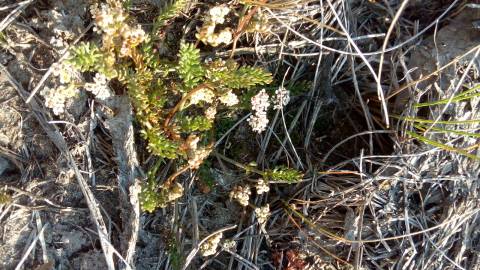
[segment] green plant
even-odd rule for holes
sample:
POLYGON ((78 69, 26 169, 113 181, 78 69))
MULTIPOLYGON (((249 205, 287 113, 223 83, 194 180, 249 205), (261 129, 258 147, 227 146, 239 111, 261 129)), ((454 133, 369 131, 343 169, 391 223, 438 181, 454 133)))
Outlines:
POLYGON ((246 165, 242 164, 223 155, 219 153, 215 153, 215 155, 225 161, 230 163, 235 166, 244 170, 246 174, 253 173, 259 175, 264 178, 276 182, 282 182, 292 184, 297 183, 301 181, 304 175, 302 172, 296 169, 287 167, 282 165, 277 166, 272 169, 262 170, 258 169, 256 163, 252 162, 252 163, 246 165))
POLYGON ((169 176, 161 185, 156 184, 155 175, 150 175, 142 190, 141 201, 144 210, 151 211, 158 207, 165 207, 167 203, 179 197, 184 189, 174 183, 177 176, 189 169, 198 169, 213 148, 214 136, 211 131, 215 123, 215 117, 218 111, 235 110, 242 91, 272 82, 271 74, 260 68, 240 65, 232 60, 220 60, 202 61, 199 50, 192 44, 181 42, 176 60, 162 59, 154 52, 158 42, 156 35, 168 20, 176 16, 185 6, 188 1, 182 0, 172 2, 155 20, 152 32, 148 35, 140 27, 134 27, 134 21, 128 15, 120 1, 111 0, 107 3, 93 8, 93 15, 99 31, 103 34, 101 44, 91 43, 84 43, 73 49, 67 62, 82 71, 101 73, 108 78, 117 80, 126 88, 135 109, 136 117, 142 129, 141 134, 148 143, 148 150, 161 159, 175 160, 180 168, 169 176))
MULTIPOLYGON (((478 145, 474 145, 465 149, 461 149, 448 145, 445 143, 432 139, 430 135, 437 133, 449 134, 453 136, 457 136, 472 137, 476 138, 480 137, 478 133, 469 132, 466 127, 467 125, 480 123, 480 119, 456 120, 437 120, 398 116, 393 117, 408 122, 412 122, 415 132, 411 131, 405 131, 409 136, 425 144, 465 156, 471 159, 480 160, 479 156, 475 155, 468 152, 479 147, 478 145), (445 128, 446 125, 450 128, 445 128)), ((414 104, 414 108, 430 107, 449 104, 453 104, 470 100, 479 97, 480 95, 478 91, 480 88, 480 83, 450 98, 442 99, 434 101, 414 104)))
POLYGON ((271 170, 266 170, 263 174, 264 177, 271 180, 280 182, 295 183, 299 182, 303 177, 303 173, 295 169, 289 168, 285 166, 278 166, 271 170))

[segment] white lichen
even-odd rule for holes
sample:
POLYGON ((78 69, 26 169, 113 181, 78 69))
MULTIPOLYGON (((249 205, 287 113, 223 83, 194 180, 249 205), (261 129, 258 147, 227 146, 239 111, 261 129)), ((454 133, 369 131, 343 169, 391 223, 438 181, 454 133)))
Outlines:
POLYGON ((66 7, 58 6, 53 9, 46 11, 41 11, 42 19, 34 21, 36 27, 43 27, 48 30, 52 32, 49 42, 52 45, 57 48, 64 48, 68 47, 70 42, 74 40, 84 29, 84 23, 82 18, 72 10, 64 9, 66 7))

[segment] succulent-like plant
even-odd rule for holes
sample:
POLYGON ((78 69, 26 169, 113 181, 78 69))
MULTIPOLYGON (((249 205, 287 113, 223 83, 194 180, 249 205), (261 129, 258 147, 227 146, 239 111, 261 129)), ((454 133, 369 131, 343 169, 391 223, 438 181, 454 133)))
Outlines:
POLYGON ((140 28, 133 26, 133 21, 123 9, 121 2, 112 0, 105 4, 92 8, 98 31, 103 34, 101 44, 84 43, 73 49, 68 62, 81 71, 99 72, 109 79, 115 79, 125 86, 134 106, 137 119, 142 128, 141 134, 148 143, 148 151, 162 159, 175 159, 181 167, 159 186, 151 180, 143 187, 141 201, 144 210, 152 211, 157 207, 165 207, 169 201, 177 198, 182 191, 173 181, 180 173, 190 169, 197 169, 212 149, 213 137, 210 131, 215 126, 215 116, 218 111, 235 109, 242 91, 260 85, 265 85, 272 81, 272 75, 260 68, 240 65, 234 61, 221 59, 202 61, 199 50, 194 45, 182 42, 176 61, 160 58, 154 49, 158 41, 155 37, 168 20, 176 16, 185 6, 188 1, 180 0, 168 5, 155 21, 152 32, 148 35, 140 28))

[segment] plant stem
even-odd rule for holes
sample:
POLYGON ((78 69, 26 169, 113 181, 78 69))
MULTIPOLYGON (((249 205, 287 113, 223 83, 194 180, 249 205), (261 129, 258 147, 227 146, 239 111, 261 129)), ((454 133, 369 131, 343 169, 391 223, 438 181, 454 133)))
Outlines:
POLYGON ((199 91, 205 88, 207 88, 212 89, 211 85, 207 83, 204 83, 197 86, 190 91, 189 90, 188 94, 183 97, 169 113, 166 118, 163 127, 164 125, 164 130, 169 134, 175 137, 175 133, 168 127, 170 123, 176 112, 180 110, 180 109, 188 99, 189 98, 194 94, 199 91))
POLYGON ((260 175, 264 176, 264 172, 253 167, 244 165, 223 155, 217 152, 214 152, 215 155, 223 160, 228 162, 248 172, 253 172, 260 175))

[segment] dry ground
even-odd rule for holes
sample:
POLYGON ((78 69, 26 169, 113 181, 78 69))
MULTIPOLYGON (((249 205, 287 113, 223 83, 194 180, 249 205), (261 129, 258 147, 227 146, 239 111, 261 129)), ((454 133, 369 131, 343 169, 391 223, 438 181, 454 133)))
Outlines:
MULTIPOLYGON (((234 58, 243 63, 261 65, 268 69, 292 91, 292 100, 283 113, 273 115, 269 130, 259 137, 252 134, 242 116, 227 124, 216 152, 243 163, 256 161, 260 168, 271 168, 280 163, 305 171, 305 178, 297 185, 273 184, 268 195, 254 195, 254 203, 259 206, 269 203, 272 215, 264 228, 258 225, 253 212, 227 199, 233 185, 256 180, 215 154, 209 159, 211 182, 190 171, 180 179, 186 188, 186 195, 173 205, 150 214, 138 212, 137 189, 152 161, 136 131, 136 126, 128 99, 121 95, 103 104, 86 93, 70 101, 66 114, 56 117, 46 108, 38 93, 28 104, 26 100, 36 88, 56 86, 49 76, 49 67, 61 58, 67 48, 80 40, 94 39, 87 0, 1 1, 0 102, 0 194, 7 199, 0 207, 0 269, 108 269, 109 257, 115 264, 115 269, 344 269, 480 269, 479 162, 478 139, 479 121, 445 126, 471 134, 444 132, 430 128, 422 134, 410 119, 419 118, 435 122, 480 119, 480 100, 477 96, 457 102, 453 98, 463 91, 479 84, 480 58, 480 4, 476 1, 325 0, 321 1, 293 0, 267 1, 261 10, 269 20, 270 32, 241 37, 234 58), (198 242, 217 231, 223 231, 222 245, 214 256, 204 258, 195 253, 198 242), (415 103, 447 99, 448 103, 419 109, 415 103), (416 130, 419 134, 443 145, 427 143, 409 133, 416 130), (236 247, 226 247, 227 240, 235 241, 236 247)), ((192 38, 201 13, 216 1, 192 1, 190 8, 170 25, 171 39, 192 38)), ((134 0, 131 12, 147 29, 149 20, 162 5, 162 1, 134 0)), ((229 55, 231 46, 216 50, 201 48, 206 55, 229 55)))

